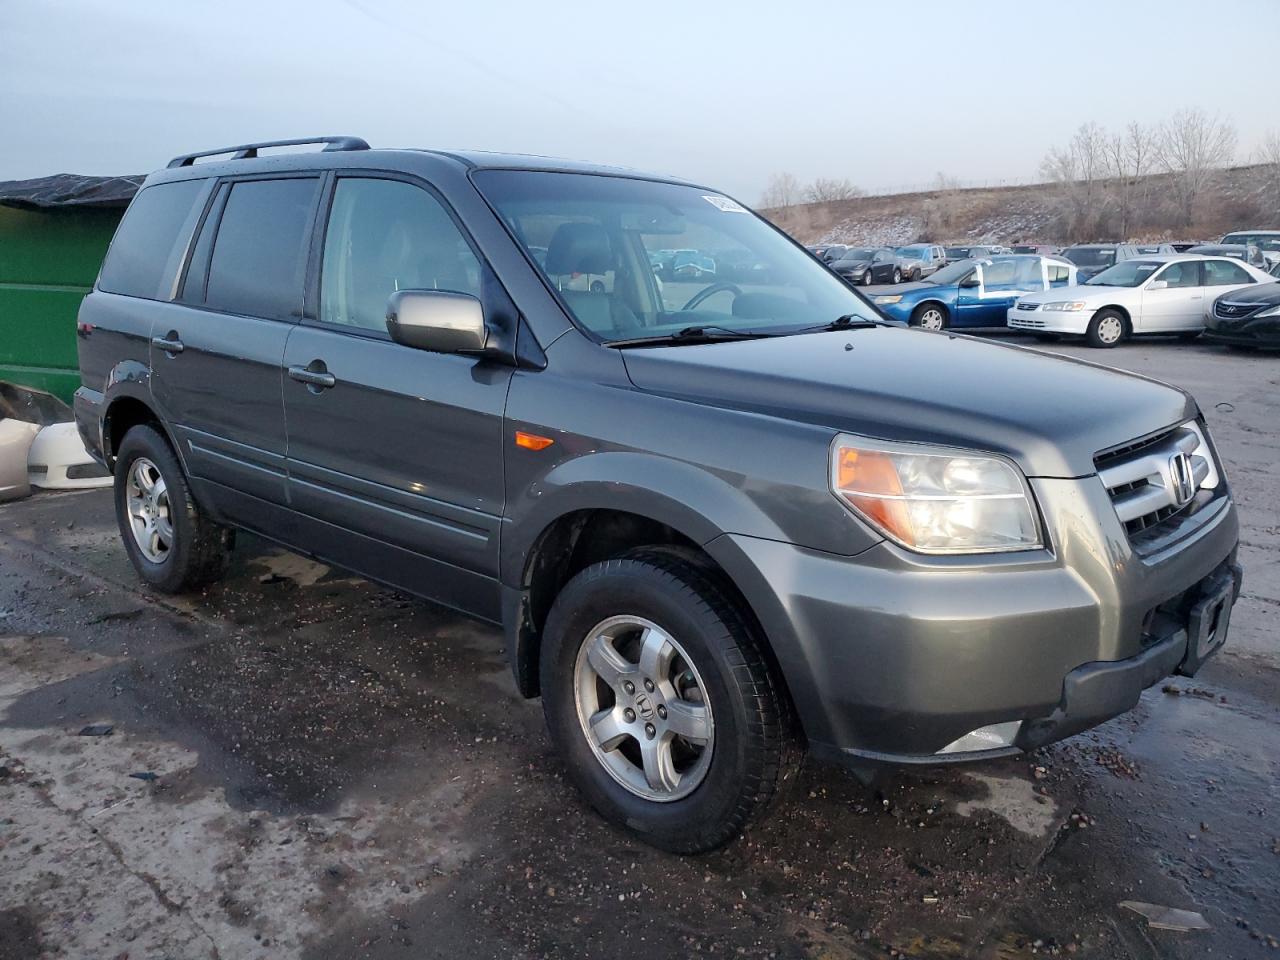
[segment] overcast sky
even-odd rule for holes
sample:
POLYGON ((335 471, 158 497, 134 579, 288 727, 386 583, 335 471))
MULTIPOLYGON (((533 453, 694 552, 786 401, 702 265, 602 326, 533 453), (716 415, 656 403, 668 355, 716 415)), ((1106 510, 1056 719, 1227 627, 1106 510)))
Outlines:
POLYGON ((1280 0, 1080 0, 801 2, 738 0, 690 2, 439 0, 215 0, 0 0, 0 180, 58 173, 147 173, 180 152, 250 141, 335 133, 362 135, 376 146, 464 147, 535 153, 619 164, 701 180, 755 203, 771 172, 787 170, 801 178, 846 177, 869 189, 929 182, 939 171, 966 181, 1032 177, 1046 150, 1088 119, 1117 127, 1132 119, 1151 122, 1187 105, 1230 116, 1240 131, 1240 154, 1247 157, 1268 127, 1280 127, 1273 73, 1280 23, 1280 0))

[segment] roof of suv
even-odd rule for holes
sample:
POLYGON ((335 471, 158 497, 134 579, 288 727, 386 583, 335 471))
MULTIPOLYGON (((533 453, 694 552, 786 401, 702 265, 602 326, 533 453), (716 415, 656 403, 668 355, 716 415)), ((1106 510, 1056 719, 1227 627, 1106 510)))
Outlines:
POLYGON ((177 179, 194 172, 201 176, 223 176, 238 172, 258 172, 264 169, 281 170, 325 169, 354 165, 375 167, 392 159, 403 162, 407 157, 428 155, 449 160, 467 169, 510 169, 622 176, 686 184, 691 182, 674 176, 650 173, 630 168, 551 157, 472 150, 443 150, 416 148, 371 148, 365 141, 355 137, 319 137, 305 139, 241 145, 182 155, 171 160, 163 170, 181 171, 172 178, 177 179), (260 149, 312 146, 316 149, 258 155, 260 149))

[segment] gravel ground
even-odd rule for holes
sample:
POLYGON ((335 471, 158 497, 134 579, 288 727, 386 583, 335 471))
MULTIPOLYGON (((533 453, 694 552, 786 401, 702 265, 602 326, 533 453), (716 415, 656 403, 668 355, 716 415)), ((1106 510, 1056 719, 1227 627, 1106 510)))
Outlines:
POLYGON ((604 824, 577 799, 545 739, 539 705, 515 695, 497 631, 242 536, 230 579, 202 595, 175 600, 141 591, 119 546, 107 492, 40 496, 0 508, 0 957, 277 958, 732 956, 759 957, 1279 957, 1280 917, 1280 648, 1273 625, 1280 602, 1280 526, 1276 520, 1280 358, 1238 355, 1206 346, 1153 341, 1102 352, 1067 345, 1063 351, 1186 385, 1204 406, 1240 501, 1246 583, 1227 648, 1196 678, 1154 686, 1131 714, 1032 756, 967 767, 897 772, 870 789, 838 770, 808 764, 776 814, 720 853, 688 859, 659 854, 604 824), (1139 900, 1201 912, 1213 929, 1189 934, 1151 929, 1119 901, 1139 900))

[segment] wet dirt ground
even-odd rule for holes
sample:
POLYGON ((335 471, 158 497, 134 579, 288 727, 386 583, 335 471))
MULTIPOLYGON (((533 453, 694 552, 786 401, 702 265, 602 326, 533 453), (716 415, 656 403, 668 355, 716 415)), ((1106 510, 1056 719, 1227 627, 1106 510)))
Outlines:
POLYGON ((657 853, 603 823, 575 796, 545 738, 539 704, 518 699, 505 664, 500 632, 242 536, 230 579, 200 596, 170 599, 141 590, 119 545, 107 491, 43 496, 0 507, 0 958, 299 958, 546 957, 1015 958, 1050 955, 1109 958, 1280 956, 1280 646, 1274 625, 1280 608, 1280 358, 1242 356, 1205 346, 1154 342, 1100 353, 1070 346, 1062 350, 1189 386, 1204 406, 1240 502, 1246 582, 1227 647, 1196 677, 1155 685, 1131 714, 1031 756, 973 766, 898 772, 869 789, 839 770, 806 765, 783 806, 721 853, 687 859, 657 853), (1124 899, 1200 911, 1212 929, 1186 933, 1150 929, 1124 899))

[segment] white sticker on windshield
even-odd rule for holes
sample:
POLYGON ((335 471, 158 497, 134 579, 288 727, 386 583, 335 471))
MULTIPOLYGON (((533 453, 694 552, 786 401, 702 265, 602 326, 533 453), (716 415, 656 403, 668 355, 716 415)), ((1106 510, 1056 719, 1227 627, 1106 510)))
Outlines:
POLYGON ((713 195, 703 195, 703 199, 710 203, 722 212, 736 212, 747 213, 748 211, 734 200, 723 196, 713 195))

